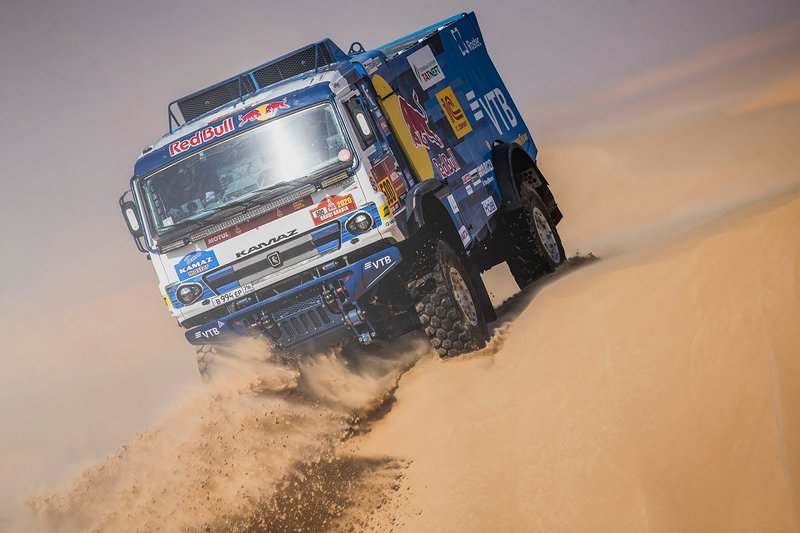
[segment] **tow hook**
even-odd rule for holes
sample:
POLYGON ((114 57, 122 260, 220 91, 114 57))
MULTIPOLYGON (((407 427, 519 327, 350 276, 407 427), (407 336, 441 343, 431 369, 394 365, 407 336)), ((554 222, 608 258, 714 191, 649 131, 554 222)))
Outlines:
POLYGON ((345 322, 352 328, 356 335, 359 342, 363 345, 367 345, 372 343, 375 333, 371 326, 366 321, 366 315, 363 310, 356 306, 344 313, 345 322))
POLYGON ((263 332, 267 333, 276 340, 281 337, 281 331, 279 327, 272 319, 268 312, 262 312, 260 318, 259 316, 255 322, 256 326, 263 332))

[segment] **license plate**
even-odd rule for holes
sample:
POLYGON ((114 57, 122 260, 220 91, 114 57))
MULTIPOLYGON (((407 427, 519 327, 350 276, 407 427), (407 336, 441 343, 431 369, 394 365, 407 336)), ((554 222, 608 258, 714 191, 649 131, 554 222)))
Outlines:
POLYGON ((210 299, 211 303, 214 307, 232 302, 244 296, 245 295, 254 291, 252 284, 247 284, 228 292, 217 296, 210 299))

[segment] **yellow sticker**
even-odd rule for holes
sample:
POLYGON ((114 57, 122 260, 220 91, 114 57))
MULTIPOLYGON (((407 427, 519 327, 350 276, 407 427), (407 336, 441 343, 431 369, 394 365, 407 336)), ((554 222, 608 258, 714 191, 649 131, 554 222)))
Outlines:
POLYGON ((388 203, 379 207, 379 213, 381 217, 382 221, 384 221, 388 220, 391 216, 391 209, 388 203))
MULTIPOLYGON (((394 93, 390 85, 381 76, 376 74, 372 78, 373 85, 379 97, 379 103, 405 154, 420 180, 432 179, 434 175, 433 165, 427 149, 415 141, 415 137, 419 136, 420 132, 415 130, 416 135, 412 135, 403 113, 403 105, 401 105, 401 97, 394 93)), ((428 126, 427 117, 424 117, 424 122, 418 122, 416 126, 424 128, 428 126)), ((422 113, 417 108, 417 118, 422 117, 422 113)), ((403 99, 405 106, 410 105, 403 99)), ((415 115, 412 109, 410 114, 415 115)))
POLYGON ((472 131, 471 125, 461 107, 455 95, 450 86, 435 94, 438 100, 448 121, 457 137, 460 139, 472 131))
POLYGON ((378 189, 386 196, 389 207, 393 207, 399 200, 394 187, 389 177, 387 177, 377 184, 378 189))

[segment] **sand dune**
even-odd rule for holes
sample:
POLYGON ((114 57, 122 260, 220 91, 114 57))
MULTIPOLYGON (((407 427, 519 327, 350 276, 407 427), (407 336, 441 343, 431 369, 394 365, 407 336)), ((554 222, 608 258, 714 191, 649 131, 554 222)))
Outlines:
POLYGON ((700 530, 787 531, 800 528, 800 286, 800 196, 794 195, 735 220, 725 219, 695 236, 646 254, 599 262, 564 275, 524 294, 523 313, 508 325, 503 345, 495 352, 447 362, 427 359, 402 378, 393 410, 367 435, 352 442, 352 453, 359 457, 401 457, 411 461, 404 487, 408 500, 394 517, 401 531, 696 531, 700 530))

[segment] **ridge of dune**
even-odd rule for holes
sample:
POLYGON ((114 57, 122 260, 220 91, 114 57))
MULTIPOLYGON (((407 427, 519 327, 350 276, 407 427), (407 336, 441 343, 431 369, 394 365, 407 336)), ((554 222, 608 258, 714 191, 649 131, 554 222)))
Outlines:
POLYGON ((544 287, 524 293, 530 305, 504 329, 505 343, 494 353, 448 361, 424 360, 402 379, 394 408, 365 435, 353 440, 347 452, 355 457, 398 457, 410 462, 401 492, 406 499, 403 507, 374 530, 391 524, 401 531, 703 531, 791 531, 800 526, 800 269, 800 196, 796 194, 721 220, 696 234, 659 249, 597 263, 544 282, 544 287))

